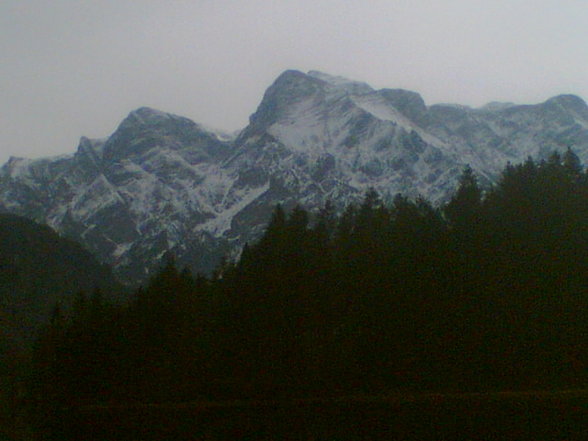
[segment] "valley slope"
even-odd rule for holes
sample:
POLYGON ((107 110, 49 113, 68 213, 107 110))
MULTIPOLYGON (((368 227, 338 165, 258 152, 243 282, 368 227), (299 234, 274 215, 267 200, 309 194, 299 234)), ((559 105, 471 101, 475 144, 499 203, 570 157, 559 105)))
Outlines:
POLYGON ((118 295, 122 295, 122 288, 115 279, 110 268, 100 263, 77 243, 63 238, 46 226, 38 224, 22 217, 8 214, 0 214, 0 370, 12 356, 30 343, 36 335, 40 324, 46 323, 58 304, 60 304, 62 313, 70 309, 76 295, 80 293, 90 296, 98 289, 102 291, 102 295, 116 301, 118 295))

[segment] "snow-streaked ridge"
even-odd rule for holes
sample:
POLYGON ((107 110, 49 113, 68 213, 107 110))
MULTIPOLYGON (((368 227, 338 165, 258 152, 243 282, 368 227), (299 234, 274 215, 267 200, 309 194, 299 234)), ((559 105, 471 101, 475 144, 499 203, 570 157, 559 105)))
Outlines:
POLYGON ((241 200, 224 210, 218 210, 215 217, 198 226, 193 230, 198 231, 206 232, 214 236, 223 236, 231 227, 232 219, 243 209, 269 190, 269 181, 266 184, 260 187, 244 192, 241 200))
POLYGON ((249 126, 237 134, 226 134, 183 117, 145 107, 132 111, 109 138, 98 140, 82 138, 76 154, 37 159, 11 158, 0 170, 0 209, 39 220, 78 240, 106 262, 116 265, 118 274, 130 281, 142 281, 157 264, 157 259, 171 249, 181 263, 198 270, 210 270, 220 255, 235 254, 235 248, 260 236, 275 203, 290 208, 299 203, 314 211, 331 198, 339 206, 359 200, 368 188, 374 188, 388 199, 400 192, 412 196, 421 195, 437 203, 448 198, 466 164, 474 168, 483 184, 489 184, 506 164, 522 162, 529 156, 542 159, 555 149, 563 150, 571 145, 584 163, 588 162, 588 107, 579 97, 563 95, 535 105, 491 103, 478 109, 457 105, 426 106, 418 93, 396 89, 374 90, 367 84, 315 71, 307 73, 287 71, 268 89, 249 126))

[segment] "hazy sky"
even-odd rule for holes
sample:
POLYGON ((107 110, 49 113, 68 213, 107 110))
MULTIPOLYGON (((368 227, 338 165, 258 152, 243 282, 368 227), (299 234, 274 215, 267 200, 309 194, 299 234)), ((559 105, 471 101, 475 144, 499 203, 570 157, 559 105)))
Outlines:
POLYGON ((0 0, 0 164, 11 156, 39 157, 75 151, 80 136, 107 137, 131 110, 144 105, 189 117, 197 122, 232 131, 244 127, 266 89, 284 69, 316 70, 364 81, 376 88, 404 88, 420 92, 427 104, 450 102, 478 106, 492 100, 534 104, 559 93, 575 93, 588 100, 588 0, 267 0, 0 0))

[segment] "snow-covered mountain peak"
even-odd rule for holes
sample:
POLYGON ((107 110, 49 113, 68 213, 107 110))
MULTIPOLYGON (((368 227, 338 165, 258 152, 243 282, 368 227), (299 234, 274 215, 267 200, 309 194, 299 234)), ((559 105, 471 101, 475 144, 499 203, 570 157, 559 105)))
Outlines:
POLYGON ((197 162, 209 157, 223 157, 227 152, 227 147, 233 138, 223 136, 218 132, 214 132, 199 125, 187 118, 145 107, 143 107, 131 112, 123 121, 112 136, 106 141, 103 151, 103 158, 110 162, 133 158, 133 161, 143 162, 145 158, 160 154, 164 151, 183 151, 182 156, 186 158, 190 163, 197 162))
POLYGON ((562 94, 549 98, 545 103, 550 103, 554 102, 564 106, 581 107, 587 107, 586 103, 583 99, 576 95, 572 94, 562 94))
MULTIPOLYGON (((304 118, 314 111, 316 116, 316 110, 328 101, 332 103, 346 97, 361 96, 374 93, 374 89, 364 83, 316 71, 311 71, 306 74, 295 70, 288 70, 281 74, 265 93, 262 101, 256 112, 250 117, 251 129, 255 128, 257 132, 262 131, 279 121, 292 120, 295 116, 304 114, 304 118)), ((247 134, 252 134, 251 130, 247 134)))
POLYGON ((11 158, 0 170, 0 210, 13 212, 51 225, 61 233, 78 240, 129 280, 144 280, 163 254, 171 250, 182 264, 203 272, 212 269, 221 255, 235 252, 243 243, 257 239, 264 228, 274 206, 280 202, 286 209, 298 204, 315 211, 330 199, 339 207, 359 200, 368 188, 373 187, 386 199, 400 193, 410 196, 421 195, 435 203, 448 199, 466 163, 472 166, 483 184, 490 184, 507 163, 523 162, 527 157, 545 158, 555 149, 564 150, 570 145, 584 163, 588 162, 588 105, 574 95, 561 95, 535 105, 492 104, 476 109, 459 105, 427 105, 418 93, 401 89, 374 90, 366 84, 315 71, 307 73, 291 70, 282 73, 265 93, 248 126, 234 139, 180 116, 145 107, 131 111, 111 136, 98 141, 82 137, 75 154, 52 158, 31 159, 11 158))
POLYGON ((543 105, 547 107, 549 106, 554 107, 558 107, 565 111, 573 112, 575 115, 588 120, 588 106, 585 101, 581 98, 575 95, 569 94, 563 94, 551 98, 546 101, 543 105))
POLYGON ((348 93, 355 94, 363 94, 372 92, 373 90, 369 85, 363 82, 348 79, 344 77, 340 76, 335 76, 315 70, 310 70, 307 74, 309 77, 318 79, 323 81, 331 86, 342 89, 345 89, 348 93))
POLYGON ((117 131, 130 130, 144 130, 145 128, 161 130, 173 130, 182 126, 195 126, 197 124, 187 118, 147 107, 141 107, 132 111, 131 111, 127 117, 122 121, 117 130, 117 131))
POLYGON ((326 85, 324 81, 309 76, 299 71, 289 70, 281 74, 267 90, 264 95, 262 100, 255 113, 250 116, 250 126, 242 136, 264 131, 268 127, 283 117, 285 113, 294 105, 303 101, 308 100, 317 95, 323 93, 326 85))
POLYGON ((263 99, 277 95, 284 97, 286 95, 290 95, 293 97, 307 96, 318 91, 323 89, 325 85, 324 81, 317 78, 314 78, 302 72, 294 70, 287 70, 281 74, 267 90, 263 99))
POLYGON ((148 124, 159 123, 169 119, 173 116, 165 112, 148 107, 144 106, 130 112, 127 119, 132 120, 139 124, 148 124))
POLYGON ((427 107, 421 95, 415 92, 403 89, 380 89, 377 93, 389 102, 394 107, 404 115, 416 122, 424 122, 422 121, 427 111, 427 107))
POLYGON ((167 127, 173 130, 179 127, 188 128, 192 130, 199 131, 216 138, 221 141, 231 141, 235 139, 238 133, 231 133, 199 123, 197 123, 185 117, 144 106, 132 111, 128 115, 118 127, 124 129, 141 127, 141 129, 148 128, 161 130, 167 127))

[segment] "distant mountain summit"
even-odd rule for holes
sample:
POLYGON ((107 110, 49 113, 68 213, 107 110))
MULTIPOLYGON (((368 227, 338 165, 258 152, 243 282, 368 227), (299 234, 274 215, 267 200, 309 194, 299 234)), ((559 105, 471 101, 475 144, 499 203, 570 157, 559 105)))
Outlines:
POLYGON ((464 166, 468 163, 485 183, 491 183, 508 162, 519 163, 528 157, 543 158, 551 152, 571 146, 583 162, 588 160, 588 105, 576 95, 561 95, 535 105, 492 103, 481 108, 444 104, 428 106, 418 93, 400 89, 375 90, 367 84, 315 71, 307 73, 292 70, 282 73, 266 91, 248 126, 234 138, 206 129, 188 119, 144 107, 130 113, 111 136, 100 141, 82 138, 76 154, 35 160, 12 158, 0 169, 0 209, 45 223, 90 248, 101 260, 114 265, 119 276, 127 282, 143 282, 167 251, 173 252, 180 263, 202 271, 211 271, 221 255, 236 251, 243 243, 258 238, 275 203, 291 207, 298 202, 312 211, 331 199, 338 207, 359 199, 370 186, 389 199, 399 192, 411 196, 421 195, 433 201, 443 201, 451 193, 464 166))

